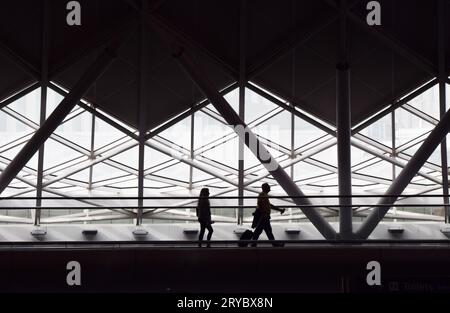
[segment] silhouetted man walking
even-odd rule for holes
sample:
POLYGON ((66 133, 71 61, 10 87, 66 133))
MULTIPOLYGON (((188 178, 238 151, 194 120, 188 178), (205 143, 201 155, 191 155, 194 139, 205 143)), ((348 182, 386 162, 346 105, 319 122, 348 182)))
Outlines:
MULTIPOLYGON (((257 204, 257 211, 254 213, 257 214, 257 219, 256 228, 252 240, 257 240, 262 232, 264 230, 269 240, 275 240, 272 232, 272 228, 270 222, 270 216, 271 210, 275 210, 283 214, 285 210, 284 209, 280 209, 274 206, 270 203, 268 194, 270 191, 270 185, 265 182, 262 186, 262 192, 258 195, 257 204)), ((252 247, 256 247, 256 242, 252 243, 252 247)), ((281 246, 274 243, 273 242, 273 246, 281 246)))

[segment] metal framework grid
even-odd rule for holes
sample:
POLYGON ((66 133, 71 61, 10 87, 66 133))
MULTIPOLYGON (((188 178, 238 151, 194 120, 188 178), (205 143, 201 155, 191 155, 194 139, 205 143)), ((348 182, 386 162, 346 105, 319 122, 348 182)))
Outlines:
MULTIPOLYGON (((109 184, 138 179, 138 197, 144 197, 145 181, 153 181, 167 184, 167 189, 176 188, 195 190, 202 186, 225 182, 231 186, 213 194, 217 196, 237 191, 239 197, 244 197, 244 191, 256 193, 255 183, 265 182, 274 183, 273 178, 262 164, 245 168, 244 149, 244 140, 239 141, 239 162, 237 168, 206 157, 202 154, 239 137, 233 131, 198 148, 194 148, 195 112, 201 112, 225 125, 229 125, 231 117, 226 115, 227 103, 222 97, 234 89, 239 88, 239 104, 238 121, 245 121, 245 89, 250 90, 277 106, 267 114, 248 122, 250 130, 283 112, 291 113, 291 147, 275 144, 281 154, 276 159, 282 169, 291 169, 300 161, 323 170, 328 174, 295 181, 291 170, 291 181, 297 185, 306 184, 321 187, 322 182, 332 178, 339 178, 339 186, 350 183, 349 179, 341 180, 341 175, 346 174, 351 178, 366 182, 366 187, 389 186, 386 196, 400 195, 416 174, 420 177, 410 184, 419 187, 418 195, 443 189, 443 207, 448 203, 448 168, 445 135, 448 131, 446 108, 445 86, 448 82, 445 69, 444 48, 440 49, 438 72, 415 58, 387 38, 382 38, 387 45, 408 57, 410 61, 430 71, 436 78, 405 97, 398 99, 388 107, 364 122, 350 129, 349 135, 342 137, 339 130, 345 127, 345 122, 337 128, 302 111, 290 99, 281 99, 251 81, 254 75, 266 67, 268 63, 245 74, 245 41, 243 37, 245 26, 241 27, 241 49, 240 72, 236 76, 236 82, 220 92, 209 90, 207 83, 200 80, 188 55, 184 53, 175 55, 209 100, 193 103, 191 108, 173 119, 148 132, 142 127, 135 129, 125 125, 98 109, 95 104, 80 100, 85 90, 94 83, 99 74, 109 64, 93 64, 91 72, 84 74, 91 78, 89 83, 77 85, 70 91, 63 90, 49 79, 48 60, 47 25, 44 29, 42 59, 43 69, 38 73, 22 62, 21 56, 14 56, 10 59, 33 74, 39 82, 0 102, 1 111, 34 130, 25 136, 4 144, 0 148, 1 180, 2 192, 14 177, 29 186, 10 195, 14 198, 36 190, 36 207, 30 208, 31 219, 2 215, 0 222, 20 223, 87 222, 118 219, 132 219, 139 226, 143 218, 181 220, 195 220, 190 210, 170 210, 166 208, 146 209, 142 198, 135 208, 110 208, 94 199, 80 200, 87 209, 82 212, 41 219, 41 198, 43 191, 63 198, 67 195, 50 186, 60 182, 74 188, 111 190, 109 184), (70 103, 65 114, 60 114, 60 122, 55 122, 53 129, 85 112, 92 115, 91 148, 87 149, 68 139, 58 135, 49 128, 47 137, 83 155, 77 159, 59 164, 44 171, 44 148, 45 136, 36 136, 36 132, 45 124, 48 88, 61 94, 70 103), (395 142, 395 112, 401 108, 434 126, 434 130, 411 139, 407 142, 397 146, 395 142), (6 169, 14 162, 1 155, 24 143, 28 143, 31 138, 38 138, 38 165, 36 169, 20 166, 15 168, 19 175, 14 175, 8 180, 6 169), (338 167, 324 163, 314 157, 319 153, 338 144, 338 157, 350 152, 350 145, 374 156, 350 167, 345 174, 338 167), (7 106, 40 87, 41 91, 40 124, 36 123, 7 106), (410 105, 410 100, 439 84, 441 121, 410 105), (363 135, 361 131, 389 114, 392 120, 391 135, 393 139, 391 147, 363 135), (185 118, 191 118, 191 142, 190 149, 180 146, 160 134, 185 118), (98 118, 124 133, 121 139, 94 150, 95 130, 98 118), (295 118, 299 118, 324 131, 325 135, 299 146, 294 145, 295 118), (437 141, 441 144, 441 165, 424 160, 424 154, 411 156, 405 151, 419 144, 421 148, 435 147, 430 141, 437 141), (94 182, 92 172, 95 165, 102 163, 125 172, 126 176, 94 182), (392 163, 393 181, 359 172, 382 161, 392 163), (158 175, 159 171, 173 167, 180 163, 187 164, 191 171, 187 182, 158 175), (163 162, 145 169, 144 162, 145 146, 173 158, 170 162, 163 162), (111 159, 115 156, 134 147, 139 147, 139 164, 137 168, 111 159), (68 177, 86 169, 90 170, 89 180, 85 182, 73 180, 68 177), (193 168, 215 177, 207 180, 194 181, 193 168), (395 173, 397 167, 406 168, 410 175, 409 179, 395 173), (207 107, 211 102, 218 111, 207 107), (431 181, 435 185, 429 186, 424 181, 431 181)), ((379 220, 385 216, 390 218, 412 220, 440 220, 444 218, 431 215, 399 211, 387 212, 398 197, 378 203, 386 205, 386 212, 382 214, 372 207, 340 202, 340 209, 350 207, 350 224, 352 216, 369 216, 370 223, 365 223, 358 232, 360 237, 366 238, 379 220)), ((142 13, 139 22, 141 36, 145 36, 144 25, 148 24, 159 31, 167 41, 174 41, 188 52, 192 47, 179 42, 163 31, 161 25, 142 13)), ((243 212, 244 201, 240 198, 236 211, 236 218, 217 216, 217 221, 237 223, 248 221, 243 212)), ((336 8, 345 34, 345 19, 359 20, 345 8, 336 8)), ((330 205, 320 209, 325 217, 343 217, 340 210, 330 205)), ((273 218, 288 221, 310 218, 295 208, 287 217, 273 218)), ((270 146, 274 144, 269 138, 258 135, 258 147, 270 146)), ((188 207, 196 200, 188 199, 170 205, 181 208, 188 207)), ((439 32, 440 44, 444 39, 444 17, 440 15, 439 32)), ((106 55, 120 45, 120 35, 105 51, 106 55)), ((292 200, 286 199, 284 204, 293 206, 297 195, 288 193, 292 200)), ((297 42, 284 50, 284 54, 302 43, 297 42)), ((345 46, 345 36, 341 32, 340 42, 345 46)), ((342 91, 348 88, 348 82, 343 81, 342 91)), ((346 57, 344 53, 340 62, 345 63, 346 57)), ((352 196, 341 191, 340 196, 352 196)), ((445 209, 445 221, 448 222, 448 215, 445 209)), ((244 0, 241 9, 246 10, 244 0)), ((142 44, 141 54, 146 52, 142 44)), ((279 55, 269 61, 274 62, 279 55)), ((343 99, 345 108, 346 95, 343 99)))

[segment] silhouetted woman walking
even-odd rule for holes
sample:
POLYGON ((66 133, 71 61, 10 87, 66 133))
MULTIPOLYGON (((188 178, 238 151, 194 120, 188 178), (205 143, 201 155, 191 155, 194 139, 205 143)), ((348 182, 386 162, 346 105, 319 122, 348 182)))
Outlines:
MULTIPOLYGON (((213 230, 211 224, 212 224, 209 197, 209 188, 202 188, 200 192, 197 209, 197 216, 200 223, 199 246, 200 247, 202 246, 202 242, 205 231, 205 229, 209 229, 208 230, 207 240, 210 241, 212 236, 213 230)), ((210 247, 210 243, 207 243, 207 247, 210 247)))

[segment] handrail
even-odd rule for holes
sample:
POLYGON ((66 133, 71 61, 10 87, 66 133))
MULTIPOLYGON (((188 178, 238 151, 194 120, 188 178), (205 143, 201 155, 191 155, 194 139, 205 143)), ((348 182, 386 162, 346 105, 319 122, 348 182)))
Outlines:
MULTIPOLYGON (((90 206, 63 206, 65 207, 57 206, 54 207, 50 206, 35 206, 13 207, 4 207, 0 206, 0 210, 22 210, 26 209, 57 210, 66 210, 70 209, 74 210, 93 209, 112 209, 110 210, 119 209, 163 209, 167 210, 184 209, 196 209, 198 206, 163 206, 159 205, 149 206, 141 206, 143 207, 137 206, 104 206, 100 207, 90 206)), ((413 208, 420 207, 431 207, 450 206, 449 204, 441 203, 437 204, 394 204, 390 205, 382 204, 368 204, 352 205, 351 208, 370 207, 409 207, 413 208)), ((319 207, 336 208, 340 209, 341 205, 318 204, 316 205, 304 205, 300 206, 296 205, 277 205, 277 207, 284 208, 295 208, 310 209, 319 207)), ((235 208, 253 209, 257 206, 254 205, 226 205, 222 206, 210 206, 211 209, 237 209, 235 208)))
MULTIPOLYGON (((69 197, 0 197, 0 201, 3 200, 160 200, 189 199, 198 199, 201 197, 195 196, 177 196, 143 197, 73 197, 67 196, 69 197)), ((294 196, 270 196, 271 199, 283 199, 306 198, 393 198, 397 197, 408 198, 414 198, 416 197, 425 198, 448 197, 442 194, 436 195, 421 195, 416 194, 414 195, 402 194, 400 195, 316 195, 294 196)), ((210 196, 209 199, 257 199, 258 196, 210 196)))

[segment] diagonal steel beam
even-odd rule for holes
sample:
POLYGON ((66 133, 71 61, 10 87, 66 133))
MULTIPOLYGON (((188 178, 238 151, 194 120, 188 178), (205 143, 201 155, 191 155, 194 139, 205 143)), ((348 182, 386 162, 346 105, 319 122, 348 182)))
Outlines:
POLYGON ((107 47, 104 51, 82 76, 69 93, 52 113, 45 122, 21 150, 3 172, 0 177, 0 193, 2 192, 38 150, 41 145, 45 142, 74 107, 89 88, 101 75, 112 62, 116 58, 116 54, 122 42, 121 37, 125 34, 120 34, 119 39, 115 38, 107 47))
MULTIPOLYGON (((450 110, 446 112, 446 113, 417 151, 388 189, 385 194, 386 197, 382 198, 377 204, 388 205, 393 204, 408 185, 433 152, 442 141, 450 130, 450 110)), ((361 238, 367 238, 372 232, 390 209, 391 207, 387 206, 382 208, 375 208, 359 228, 356 234, 361 238)))
MULTIPOLYGON (((293 201, 299 205, 311 204, 310 200, 306 198, 302 191, 298 187, 259 141, 255 135, 250 131, 225 99, 213 88, 209 84, 204 78, 205 76, 200 69, 198 65, 193 63, 191 59, 179 44, 170 39, 165 32, 156 25, 155 29, 161 35, 163 39, 168 41, 170 46, 173 50, 173 55, 182 67, 219 112, 222 115, 229 125, 242 126, 245 132, 239 132, 240 139, 246 144, 262 164, 263 162, 268 170, 286 192, 289 195, 293 197, 293 201)), ((315 210, 304 210, 304 213, 321 233, 326 239, 336 238, 336 232, 330 224, 315 210)))

